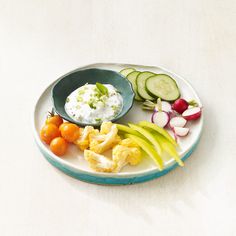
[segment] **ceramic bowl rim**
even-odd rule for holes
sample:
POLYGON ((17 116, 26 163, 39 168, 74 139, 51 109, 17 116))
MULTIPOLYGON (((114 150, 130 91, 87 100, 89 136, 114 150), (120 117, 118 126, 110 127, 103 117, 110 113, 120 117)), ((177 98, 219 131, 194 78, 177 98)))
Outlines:
MULTIPOLYGON (((131 102, 129 106, 127 107, 123 106, 121 111, 112 119, 109 121, 113 122, 116 121, 124 116, 132 109, 134 102, 135 95, 131 82, 125 77, 119 73, 113 70, 103 69, 97 68, 93 67, 95 68, 88 68, 82 69, 78 68, 67 73, 59 77, 55 82, 51 90, 51 99, 54 109, 55 112, 59 115, 65 120, 83 127, 85 126, 89 126, 98 127, 102 124, 87 123, 76 121, 69 117, 69 115, 66 116, 60 113, 57 109, 55 105, 54 90, 55 88, 61 80, 66 79, 67 76, 76 72, 81 71, 89 70, 108 71, 118 75, 121 78, 128 83, 130 91, 131 91, 130 100, 131 102)), ((121 94, 122 98, 124 97, 121 94)))

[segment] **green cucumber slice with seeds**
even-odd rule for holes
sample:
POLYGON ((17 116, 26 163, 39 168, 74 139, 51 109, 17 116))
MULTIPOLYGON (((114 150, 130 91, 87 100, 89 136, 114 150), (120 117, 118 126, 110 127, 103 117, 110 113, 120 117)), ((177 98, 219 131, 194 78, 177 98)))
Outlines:
POLYGON ((142 72, 138 75, 137 80, 137 89, 139 96, 146 100, 148 100, 152 101, 156 99, 155 97, 151 96, 150 95, 146 89, 146 82, 148 78, 155 75, 154 73, 147 71, 143 72, 142 72))
POLYGON ((136 84, 137 76, 141 73, 138 71, 134 71, 130 73, 129 73, 126 78, 131 82, 133 89, 135 93, 135 100, 139 101, 143 101, 143 99, 138 95, 137 88, 137 82, 136 84))
POLYGON ((119 73, 123 75, 125 77, 132 72, 136 70, 133 68, 124 68, 126 69, 122 69, 119 73))
POLYGON ((170 101, 174 101, 180 97, 180 92, 178 87, 177 84, 174 79, 173 79, 169 76, 165 74, 156 74, 156 75, 149 77, 146 81, 146 88, 150 95, 153 96, 161 98, 163 100, 170 101))

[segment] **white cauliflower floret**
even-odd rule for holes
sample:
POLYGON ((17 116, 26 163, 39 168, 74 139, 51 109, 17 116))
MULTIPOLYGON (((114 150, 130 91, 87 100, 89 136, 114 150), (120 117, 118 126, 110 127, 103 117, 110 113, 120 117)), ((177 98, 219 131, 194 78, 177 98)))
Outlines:
POLYGON ((111 148, 120 141, 120 137, 117 135, 118 131, 118 130, 115 124, 113 124, 110 129, 110 131, 106 134, 105 135, 100 133, 98 134, 93 135, 93 134, 89 136, 90 142, 90 150, 100 154, 111 148))
POLYGON ((96 171, 101 172, 113 172, 114 169, 116 169, 116 163, 112 160, 102 155, 101 155, 89 150, 85 150, 84 152, 84 156, 85 158, 88 162, 90 166, 90 168, 96 171))
POLYGON ((89 146, 89 138, 90 134, 94 134, 99 132, 99 131, 95 129, 91 126, 86 126, 84 129, 80 128, 80 135, 79 139, 77 139, 74 143, 81 149, 79 150, 84 150, 88 148, 89 146))

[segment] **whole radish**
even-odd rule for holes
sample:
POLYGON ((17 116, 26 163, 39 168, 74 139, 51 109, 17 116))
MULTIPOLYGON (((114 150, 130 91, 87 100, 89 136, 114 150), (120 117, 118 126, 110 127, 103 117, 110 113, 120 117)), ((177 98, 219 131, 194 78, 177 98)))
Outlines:
POLYGON ((188 109, 189 104, 185 99, 179 98, 181 99, 177 99, 172 105, 172 109, 179 113, 180 114, 181 114, 186 110, 188 109))

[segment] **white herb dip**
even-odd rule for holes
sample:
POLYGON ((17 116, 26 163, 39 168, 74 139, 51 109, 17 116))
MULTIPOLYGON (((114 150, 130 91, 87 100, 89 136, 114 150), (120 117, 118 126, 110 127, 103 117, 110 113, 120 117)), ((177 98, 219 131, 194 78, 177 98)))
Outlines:
POLYGON ((104 122, 102 121, 107 121, 111 120, 119 114, 122 109, 123 103, 123 99, 115 87, 110 84, 106 84, 102 85, 103 89, 98 89, 101 88, 93 84, 85 84, 84 86, 80 87, 74 91, 67 97, 65 105, 65 110, 70 117, 76 121, 84 123, 98 124, 104 122))

